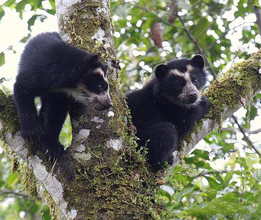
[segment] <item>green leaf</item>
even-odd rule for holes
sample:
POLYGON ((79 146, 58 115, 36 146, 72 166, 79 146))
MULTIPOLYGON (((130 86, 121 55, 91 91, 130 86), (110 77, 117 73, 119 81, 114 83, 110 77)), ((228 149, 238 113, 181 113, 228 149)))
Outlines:
POLYGON ((5 14, 5 12, 1 6, 0 9, 0 21, 5 14))
POLYGON ((55 10, 56 9, 55 0, 49 0, 50 5, 51 5, 53 10, 55 10))
POLYGON ((19 11, 19 16, 22 20, 23 16, 23 12, 26 4, 27 4, 29 3, 25 0, 24 0, 20 1, 20 2, 16 4, 15 8, 18 13, 19 11))
POLYGON ((7 186, 10 187, 14 186, 19 180, 18 176, 19 178, 19 176, 17 172, 13 173, 10 173, 6 181, 7 186))
POLYGON ((15 4, 15 0, 8 0, 8 1, 4 3, 4 6, 8 7, 13 8, 14 4, 15 4))
POLYGON ((28 26, 28 30, 30 30, 31 32, 32 28, 31 30, 32 27, 35 23, 36 19, 40 19, 41 23, 42 22, 47 18, 46 16, 41 14, 42 15, 34 14, 27 22, 28 26))
POLYGON ((178 193, 175 199, 175 201, 177 204, 181 202, 182 198, 186 196, 195 190, 195 189, 194 185, 193 187, 189 187, 185 188, 180 192, 178 193))
POLYGON ((209 152, 207 151, 197 149, 193 151, 192 154, 194 154, 198 159, 198 157, 202 158, 206 160, 209 160, 209 152))
POLYGON ((225 187, 228 186, 229 183, 233 176, 233 173, 231 172, 227 172, 224 178, 224 183, 225 187))
POLYGON ((32 16, 27 22, 28 26, 28 30, 32 31, 31 30, 31 28, 34 24, 38 16, 38 14, 37 16, 36 14, 32 16))
POLYGON ((257 107, 256 109, 253 105, 252 107, 251 105, 249 115, 250 118, 248 119, 252 120, 256 118, 255 117, 257 116, 257 107))
POLYGON ((5 65, 5 55, 2 51, 0 54, 0 65, 1 67, 4 63, 5 65))
POLYGON ((212 188, 216 190, 220 190, 221 188, 221 186, 217 181, 210 177, 206 176, 204 176, 207 180, 209 184, 212 188))
POLYGON ((24 43, 28 41, 28 40, 31 36, 30 32, 29 34, 21 39, 20 42, 24 43))
POLYGON ((171 195, 166 191, 162 189, 160 189, 159 193, 160 195, 165 197, 166 199, 167 197, 167 200, 171 201, 171 195))
POLYGON ((4 82, 5 81, 7 80, 3 77, 1 78, 0 79, 0 84, 4 82))

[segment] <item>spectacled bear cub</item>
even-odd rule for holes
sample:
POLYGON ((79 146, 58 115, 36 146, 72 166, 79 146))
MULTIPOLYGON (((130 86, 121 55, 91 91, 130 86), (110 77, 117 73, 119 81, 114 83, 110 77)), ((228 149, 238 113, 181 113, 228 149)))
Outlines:
POLYGON ((59 142, 59 134, 73 99, 86 105, 92 103, 97 110, 103 110, 112 106, 112 102, 109 93, 109 89, 107 77, 107 65, 102 63, 97 55, 88 53, 82 50, 65 43, 61 38, 57 32, 44 33, 37 36, 28 42, 22 54, 19 66, 19 70, 14 87, 14 98, 17 109, 20 122, 22 137, 31 140, 41 140, 41 144, 48 157, 57 158, 65 150, 59 142), (41 98, 41 108, 38 114, 34 101, 36 96, 41 98))
POLYGON ((141 89, 136 90, 127 94, 127 103, 130 109, 132 118, 132 122, 137 129, 138 147, 145 146, 148 150, 148 161, 153 171, 159 170, 165 162, 173 165, 173 152, 178 150, 178 143, 181 137, 185 135, 190 130, 197 120, 200 120, 207 111, 210 105, 208 99, 202 95, 200 91, 206 82, 206 72, 204 69, 204 58, 200 55, 196 55, 191 59, 182 58, 170 61, 166 65, 162 64, 156 67, 155 72, 155 76, 141 89))

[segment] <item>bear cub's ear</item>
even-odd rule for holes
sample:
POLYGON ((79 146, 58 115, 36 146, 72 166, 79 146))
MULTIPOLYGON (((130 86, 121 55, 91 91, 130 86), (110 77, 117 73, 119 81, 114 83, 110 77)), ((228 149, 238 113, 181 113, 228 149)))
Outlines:
POLYGON ((193 67, 194 66, 198 68, 203 69, 204 67, 204 63, 205 63, 204 59, 202 55, 196 54, 198 55, 193 56, 190 61, 191 61, 193 67))
POLYGON ((157 66, 155 70, 155 75, 158 79, 162 79, 163 78, 167 75, 168 71, 168 67, 166 65, 162 64, 161 64, 157 66))
POLYGON ((91 67, 91 66, 99 61, 99 56, 96 54, 87 54, 84 58, 83 56, 82 62, 82 66, 83 64, 84 68, 91 67))
POLYGON ((79 67, 82 72, 82 74, 87 74, 89 69, 91 69, 95 67, 95 65, 96 67, 98 62, 99 64, 99 56, 96 54, 87 54, 87 55, 83 57, 80 63, 80 66, 79 67))
POLYGON ((88 61, 90 63, 88 64, 93 64, 98 62, 99 60, 99 56, 96 54, 92 54, 88 61))

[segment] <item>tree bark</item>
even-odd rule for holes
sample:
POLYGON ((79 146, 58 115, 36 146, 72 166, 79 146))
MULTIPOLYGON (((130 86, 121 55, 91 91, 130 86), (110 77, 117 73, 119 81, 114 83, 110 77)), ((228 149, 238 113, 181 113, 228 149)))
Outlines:
MULTIPOLYGON (((136 153, 134 149, 135 143, 130 131, 127 126, 128 111, 125 103, 124 96, 119 89, 119 83, 117 77, 117 60, 113 41, 112 28, 109 9, 109 0, 56 0, 60 33, 64 40, 89 52, 98 53, 104 62, 109 63, 109 78, 112 98, 114 105, 111 111, 97 112, 93 108, 80 105, 73 106, 70 113, 72 118, 73 138, 72 143, 65 154, 54 163, 48 161, 37 143, 26 143, 20 135, 16 111, 11 96, 0 91, 0 136, 5 144, 5 151, 13 160, 15 166, 20 172, 24 185, 32 195, 38 193, 46 200, 50 207, 52 215, 58 219, 155 219, 162 215, 162 207, 155 203, 155 193, 157 178, 165 177, 168 173, 158 172, 157 177, 149 172, 143 158, 136 153)), ((237 65, 210 87, 206 93, 209 97, 212 104, 210 111, 206 117, 196 125, 191 134, 187 136, 181 144, 181 150, 175 160, 175 164, 179 163, 180 158, 191 150, 194 145, 216 126, 220 126, 222 121, 229 116, 240 107, 240 101, 243 97, 249 100, 261 89, 260 68, 261 50, 248 60, 237 65)))

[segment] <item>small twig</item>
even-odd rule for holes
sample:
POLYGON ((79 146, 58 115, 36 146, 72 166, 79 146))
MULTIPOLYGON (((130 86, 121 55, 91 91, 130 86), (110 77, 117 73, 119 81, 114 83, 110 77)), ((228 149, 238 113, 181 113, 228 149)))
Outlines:
POLYGON ((256 23, 258 26, 260 36, 261 34, 261 18, 260 11, 259 7, 258 7, 255 5, 253 5, 253 9, 256 16, 256 23))
MULTIPOLYGON (((245 127, 244 131, 249 134, 257 134, 261 132, 261 129, 259 129, 251 131, 250 129, 246 129, 245 127)), ((236 129, 237 131, 237 129, 229 127, 225 128, 222 128, 221 131, 234 132, 236 129)))
POLYGON ((178 13, 176 13, 177 18, 179 19, 183 27, 183 29, 187 35, 188 37, 195 46, 197 49, 200 55, 201 54, 203 56, 206 62, 209 67, 209 69, 211 73, 215 80, 216 76, 216 75, 212 67, 211 63, 210 63, 202 49, 201 49, 199 45, 190 32, 187 28, 186 29, 185 23, 181 16, 178 15, 178 13))
POLYGON ((245 133, 246 133, 244 129, 240 124, 237 119, 233 114, 232 117, 236 124, 237 124, 240 131, 243 135, 247 144, 248 144, 248 146, 252 148, 259 156, 260 158, 261 156, 261 154, 256 148, 252 142, 249 138, 245 133))
POLYGON ((176 28, 181 29, 181 27, 171 24, 169 22, 158 16, 158 13, 155 13, 155 12, 151 10, 146 7, 141 6, 137 3, 133 4, 135 3, 125 2, 126 3, 134 7, 142 10, 146 12, 149 12, 155 15, 161 23, 165 23, 163 24, 169 25, 176 28))
POLYGON ((226 170, 222 170, 224 171, 210 171, 206 172, 202 171, 202 172, 195 176, 194 177, 194 178, 203 177, 215 174, 221 174, 229 172, 226 170))
POLYGON ((21 197, 25 199, 28 199, 29 198, 28 195, 27 195, 20 193, 15 192, 10 190, 0 189, 0 195, 3 194, 11 195, 21 197))
POLYGON ((51 169, 51 170, 48 174, 45 180, 44 181, 45 184, 50 176, 51 177, 53 174, 53 172, 57 162, 57 158, 56 160, 55 158, 54 163, 51 169))
POLYGON ((256 130, 251 131, 250 129, 245 129, 245 131, 249 134, 257 134, 261 132, 261 128, 256 130))

